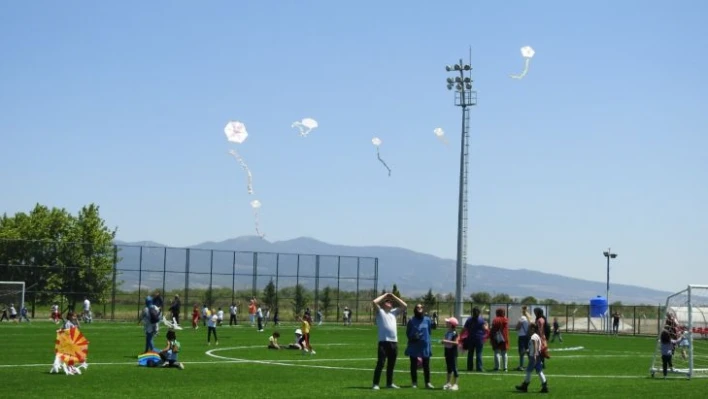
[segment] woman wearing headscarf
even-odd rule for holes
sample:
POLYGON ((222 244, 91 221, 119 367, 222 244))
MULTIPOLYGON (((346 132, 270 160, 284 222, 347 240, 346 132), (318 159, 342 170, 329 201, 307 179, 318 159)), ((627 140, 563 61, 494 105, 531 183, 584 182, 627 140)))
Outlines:
POLYGON ((431 338, 432 322, 430 318, 424 315, 422 304, 417 304, 414 309, 414 317, 409 320, 406 327, 406 333, 408 340, 405 355, 409 356, 412 387, 417 389, 417 370, 420 363, 423 367, 425 386, 428 390, 434 388, 430 382, 430 359, 432 355, 431 338))

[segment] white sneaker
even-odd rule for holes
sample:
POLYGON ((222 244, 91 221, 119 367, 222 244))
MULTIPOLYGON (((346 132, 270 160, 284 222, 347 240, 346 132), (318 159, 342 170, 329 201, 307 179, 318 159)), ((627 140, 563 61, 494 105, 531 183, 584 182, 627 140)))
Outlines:
POLYGON ((443 387, 443 388, 441 389, 446 390, 450 389, 451 385, 450 383, 446 383, 443 387))
POLYGON ((372 389, 374 390, 378 390, 381 388, 377 385, 373 385, 372 389))
POLYGON ((434 386, 430 383, 426 383, 425 388, 428 389, 434 389, 434 386))
POLYGON ((311 355, 315 355, 317 353, 313 350, 309 353, 311 353, 311 355))
POLYGON ((449 387, 451 388, 448 388, 452 391, 458 391, 459 389, 458 385, 456 384, 453 385, 449 387))
POLYGON ((400 389, 400 387, 394 384, 390 384, 392 385, 388 385, 387 388, 392 389, 400 389))
POLYGON ((415 388, 417 388, 417 384, 412 384, 411 388, 417 389, 415 388))

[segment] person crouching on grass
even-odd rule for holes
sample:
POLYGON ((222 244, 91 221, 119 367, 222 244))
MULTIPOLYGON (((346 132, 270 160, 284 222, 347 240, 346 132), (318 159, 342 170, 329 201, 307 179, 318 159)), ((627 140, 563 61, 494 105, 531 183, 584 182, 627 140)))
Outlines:
POLYGON ((534 323, 529 323, 529 333, 531 335, 528 348, 529 354, 529 360, 524 380, 521 385, 514 387, 518 390, 524 392, 528 392, 528 388, 531 379, 531 375, 534 370, 537 372, 542 383, 541 393, 548 393, 547 382, 546 376, 544 375, 541 351, 542 345, 541 338, 538 332, 538 326, 534 323))
POLYGON ((175 367, 180 369, 184 369, 184 364, 177 361, 179 352, 181 348, 180 342, 176 340, 176 334, 174 330, 169 330, 166 335, 167 343, 166 347, 160 352, 160 357, 163 362, 163 367, 175 367))

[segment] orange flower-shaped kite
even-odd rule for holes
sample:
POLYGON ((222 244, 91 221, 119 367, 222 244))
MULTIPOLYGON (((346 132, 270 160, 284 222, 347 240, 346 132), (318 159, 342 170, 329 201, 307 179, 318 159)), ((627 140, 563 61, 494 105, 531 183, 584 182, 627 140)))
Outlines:
POLYGON ((69 329, 62 329, 57 331, 57 336, 55 342, 55 353, 63 363, 72 366, 76 363, 84 363, 86 360, 88 352, 88 346, 89 342, 76 326, 69 329))

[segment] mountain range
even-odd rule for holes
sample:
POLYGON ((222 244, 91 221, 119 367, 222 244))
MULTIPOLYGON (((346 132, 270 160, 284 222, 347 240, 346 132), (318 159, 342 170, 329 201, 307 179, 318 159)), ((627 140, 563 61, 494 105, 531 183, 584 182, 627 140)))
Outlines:
MULTIPOLYGON (((221 261, 212 259, 216 265, 213 273, 231 273, 231 259, 233 254, 225 251, 239 251, 239 266, 236 271, 239 276, 248 276, 252 271, 252 255, 243 252, 254 252, 276 254, 281 254, 281 268, 278 275, 291 274, 282 270, 288 266, 294 269, 297 256, 284 254, 302 254, 301 274, 314 274, 314 256, 302 256, 307 254, 326 255, 321 257, 321 274, 336 278, 336 256, 342 257, 342 276, 355 277, 356 259, 343 257, 357 257, 378 258, 378 290, 390 289, 394 283, 405 296, 412 297, 422 295, 430 289, 435 293, 455 293, 455 260, 442 258, 397 247, 375 246, 349 246, 326 243, 312 238, 302 237, 289 240, 271 242, 256 236, 243 236, 219 242, 206 242, 188 247, 195 250, 216 250, 214 257, 225 258, 221 261)), ((483 265, 468 265, 465 294, 484 291, 493 294, 505 293, 515 298, 530 296, 540 299, 553 299, 565 303, 589 303, 590 299, 605 293, 605 283, 585 280, 526 269, 509 269, 483 265)), ((184 275, 179 273, 184 271, 184 258, 168 255, 164 267, 175 272, 165 274, 158 272, 163 269, 163 244, 150 241, 130 242, 116 241, 116 244, 124 247, 120 254, 122 260, 118 268, 135 270, 140 261, 133 246, 151 247, 142 254, 144 265, 151 265, 152 273, 144 273, 140 283, 144 285, 161 286, 163 277, 177 286, 184 286, 184 275)), ((632 285, 612 284, 611 302, 620 301, 626 305, 653 304, 663 303, 671 293, 632 285)), ((190 287, 209 286, 208 275, 210 268, 207 251, 195 251, 202 255, 203 261, 190 261, 190 273, 199 274, 190 278, 190 287)), ((121 277, 124 288, 138 287, 138 273, 122 272, 121 277)), ((374 278, 373 259, 362 259, 361 274, 369 278, 374 278)), ((276 275, 275 262, 258 262, 259 274, 276 275)), ((222 281, 223 276, 215 279, 214 285, 231 287, 232 279, 222 281)), ((176 251, 184 255, 184 249, 169 249, 169 254, 176 251)), ((341 289, 352 289, 355 283, 347 280, 348 286, 341 289)), ((257 285, 261 290, 266 283, 259 279, 257 285)), ((368 286, 374 287, 371 281, 367 281, 368 286)), ((253 279, 244 278, 249 284, 253 279)), ((307 278, 301 278, 300 282, 306 282, 307 278)))

